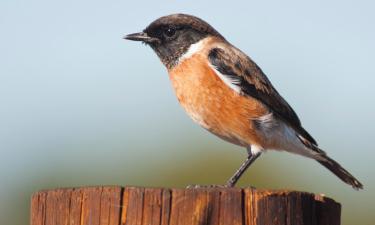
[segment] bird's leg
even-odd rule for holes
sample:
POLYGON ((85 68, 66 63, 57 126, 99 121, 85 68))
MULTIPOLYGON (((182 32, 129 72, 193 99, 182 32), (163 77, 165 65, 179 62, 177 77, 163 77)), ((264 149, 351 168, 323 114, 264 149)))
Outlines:
POLYGON ((247 148, 248 152, 248 156, 246 160, 235 173, 227 182, 226 185, 228 187, 234 187, 234 186, 243 174, 249 167, 261 154, 261 152, 253 153, 251 151, 250 147, 247 148))

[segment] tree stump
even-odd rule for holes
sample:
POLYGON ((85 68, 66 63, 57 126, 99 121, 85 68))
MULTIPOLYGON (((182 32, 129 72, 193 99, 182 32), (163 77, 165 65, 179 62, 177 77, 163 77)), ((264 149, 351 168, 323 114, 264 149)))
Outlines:
POLYGON ((304 192, 276 190, 260 190, 249 188, 204 188, 182 189, 155 188, 106 186, 102 187, 67 188, 42 191, 33 194, 31 202, 31 225, 158 225, 340 225, 340 204, 331 199, 322 196, 304 192))

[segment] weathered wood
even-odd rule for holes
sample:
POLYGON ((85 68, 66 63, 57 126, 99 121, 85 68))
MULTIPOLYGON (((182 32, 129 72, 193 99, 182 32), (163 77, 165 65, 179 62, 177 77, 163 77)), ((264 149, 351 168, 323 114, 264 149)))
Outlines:
POLYGON ((174 189, 131 187, 87 187, 83 188, 70 188, 41 191, 34 194, 31 201, 31 225, 159 225, 340 225, 340 204, 331 199, 322 196, 309 193, 292 191, 279 191, 259 190, 248 188, 210 188, 174 189))

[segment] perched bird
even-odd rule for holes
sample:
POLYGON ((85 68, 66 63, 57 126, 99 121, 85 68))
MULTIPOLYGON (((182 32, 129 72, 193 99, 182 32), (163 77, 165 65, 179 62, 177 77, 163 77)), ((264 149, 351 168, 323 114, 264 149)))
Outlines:
POLYGON ((362 189, 363 185, 337 162, 332 159, 320 148, 314 139, 302 126, 296 113, 277 91, 263 72, 247 55, 227 41, 222 35, 206 22, 199 18, 184 14, 173 14, 157 19, 141 32, 127 35, 125 39, 142 42, 150 46, 156 53, 167 69, 178 100, 189 116, 202 127, 221 138, 227 141, 247 148, 248 156, 246 160, 231 178, 226 183, 226 187, 233 187, 241 176, 252 163, 266 150, 282 150, 314 159, 332 172, 343 181, 356 189, 362 189))

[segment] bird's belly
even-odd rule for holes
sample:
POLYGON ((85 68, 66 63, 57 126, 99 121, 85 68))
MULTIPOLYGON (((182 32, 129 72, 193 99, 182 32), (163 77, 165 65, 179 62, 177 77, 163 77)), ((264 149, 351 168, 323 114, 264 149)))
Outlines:
POLYGON ((171 81, 178 99, 180 103, 187 113, 193 120, 206 129, 225 140, 238 145, 245 146, 252 144, 260 144, 261 141, 253 128, 251 118, 256 118, 265 113, 265 108, 254 99, 242 96, 231 89, 222 81, 208 65, 204 65, 199 60, 193 62, 186 60, 176 68, 169 72, 171 81))

